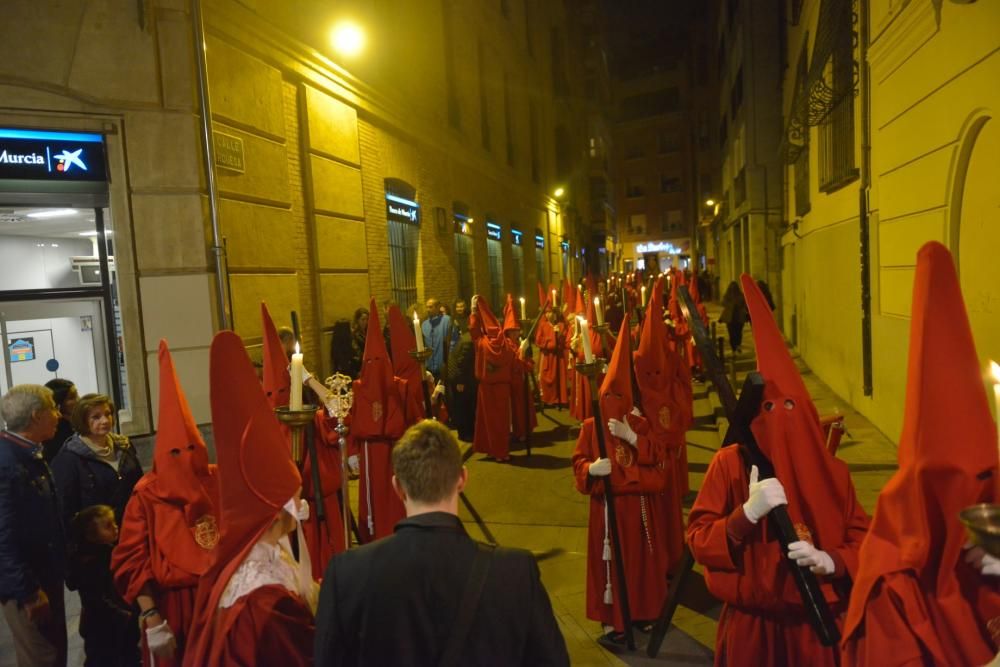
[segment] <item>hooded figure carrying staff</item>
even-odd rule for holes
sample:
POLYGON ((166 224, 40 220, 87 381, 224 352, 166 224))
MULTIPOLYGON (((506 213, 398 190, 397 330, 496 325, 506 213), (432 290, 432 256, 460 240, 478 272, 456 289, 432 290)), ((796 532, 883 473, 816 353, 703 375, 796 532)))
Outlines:
POLYGON ((748 470, 739 443, 723 447, 714 455, 689 517, 686 537, 695 560, 704 567, 707 589, 725 603, 719 620, 715 650, 715 665, 804 665, 830 667, 840 664, 837 647, 824 647, 811 625, 791 568, 807 567, 819 578, 821 590, 836 618, 846 611, 851 578, 857 571, 859 550, 870 520, 857 500, 847 465, 828 452, 815 407, 763 296, 751 278, 745 274, 741 281, 753 319, 758 368, 765 381, 759 416, 750 425, 761 451, 773 465, 776 477, 759 480, 756 466, 748 470), (785 554, 767 515, 778 505, 785 505, 799 538, 785 554))

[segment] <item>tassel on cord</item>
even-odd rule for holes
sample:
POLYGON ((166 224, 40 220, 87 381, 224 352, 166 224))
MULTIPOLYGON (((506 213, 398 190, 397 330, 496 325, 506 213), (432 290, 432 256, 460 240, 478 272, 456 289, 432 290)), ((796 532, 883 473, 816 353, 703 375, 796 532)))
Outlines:
POLYGON ((368 514, 367 512, 367 522, 369 533, 369 535, 373 537, 375 533, 374 528, 373 515, 371 499, 371 488, 368 443, 366 440, 364 449, 365 457, 366 494, 368 514))
POLYGON ((603 559, 605 563, 605 567, 606 583, 603 600, 604 604, 613 605, 613 598, 610 567, 611 555, 607 500, 605 498, 604 509, 604 540, 603 559))

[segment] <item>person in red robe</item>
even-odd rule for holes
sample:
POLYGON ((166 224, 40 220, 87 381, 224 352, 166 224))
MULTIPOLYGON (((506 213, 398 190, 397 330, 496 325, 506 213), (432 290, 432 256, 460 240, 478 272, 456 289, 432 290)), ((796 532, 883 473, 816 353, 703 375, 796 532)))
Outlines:
POLYGON ((549 308, 537 328, 535 334, 535 341, 540 353, 539 376, 539 387, 542 403, 546 405, 562 406, 568 404, 566 325, 557 309, 549 308))
POLYGON ((391 305, 388 311, 388 320, 393 372, 396 377, 405 380, 404 404, 407 427, 424 419, 433 417, 433 413, 428 413, 425 403, 425 374, 420 363, 410 353, 417 349, 415 336, 411 321, 406 320, 397 305, 391 305))
MULTIPOLYGON (((309 506, 309 517, 302 524, 309 550, 314 578, 320 578, 330 557, 346 549, 346 536, 344 528, 344 516, 339 493, 342 486, 342 468, 339 436, 335 430, 336 423, 327 413, 325 407, 320 407, 315 413, 311 430, 317 459, 321 492, 317 493, 312 473, 313 462, 309 447, 303 442, 302 460, 300 467, 304 482, 302 496, 309 506), (317 495, 323 506, 322 519, 317 504, 317 495)), ((291 379, 289 371, 287 352, 264 303, 261 303, 263 348, 262 353, 264 390, 272 409, 287 405, 291 379)), ((291 454, 291 440, 289 428, 282 424, 282 428, 291 454)), ((317 389, 321 390, 320 396, 325 395, 325 387, 318 385, 317 389)), ((307 428, 303 434, 303 441, 310 432, 307 428)))
POLYGON ((665 467, 668 480, 665 490, 658 498, 663 505, 669 566, 671 572, 682 556, 684 545, 682 506, 683 495, 686 491, 680 482, 678 468, 681 449, 686 448, 687 412, 690 406, 684 405, 684 393, 676 391, 677 377, 676 368, 685 366, 677 354, 670 349, 666 342, 667 336, 666 327, 662 318, 662 279, 657 279, 654 285, 648 311, 643 324, 634 364, 635 378, 642 398, 638 402, 650 426, 649 437, 659 440, 665 455, 665 467))
POLYGON ((403 397, 407 395, 407 382, 393 375, 392 366, 381 330, 374 299, 372 300, 360 377, 353 384, 353 402, 351 412, 351 438, 357 453, 352 456, 352 468, 357 468, 359 475, 359 529, 365 542, 392 534, 395 524, 405 517, 405 508, 392 488, 391 449, 407 428, 403 397))
POLYGON ((509 449, 511 408, 511 368, 514 362, 514 352, 502 332, 500 325, 485 299, 476 294, 473 298, 469 327, 476 349, 475 372, 479 382, 473 450, 501 462, 510 461, 509 449))
POLYGON ((295 530, 308 507, 300 500, 301 476, 289 455, 287 441, 262 390, 241 339, 231 330, 217 333, 210 349, 210 393, 214 434, 220 480, 221 539, 214 552, 213 563, 198 585, 196 621, 192 627, 191 643, 182 663, 187 667, 219 667, 233 665, 312 665, 317 587, 308 564, 308 551, 299 531, 299 563, 293 558, 287 535, 295 530))
POLYGON ((739 443, 725 446, 715 454, 690 513, 686 537, 695 560, 703 566, 708 591, 725 603, 718 624, 714 665, 802 665, 834 667, 840 661, 837 647, 823 647, 809 621, 790 567, 808 567, 817 577, 834 616, 841 620, 847 605, 847 589, 857 570, 859 548, 870 520, 858 502, 847 465, 829 454, 814 406, 767 305, 751 277, 743 275, 743 289, 754 319, 758 367, 766 383, 760 413, 750 426, 758 444, 775 469, 776 478, 760 480, 755 466, 748 471, 739 443), (773 508, 784 504, 800 538, 784 553, 766 516, 773 508))
POLYGON ((208 450, 191 414, 165 341, 159 342, 159 410, 152 469, 136 485, 124 512, 117 545, 112 552, 111 569, 116 587, 125 602, 139 605, 143 627, 143 662, 146 667, 180 665, 188 644, 194 612, 195 595, 199 579, 210 567, 212 552, 219 540, 218 481, 216 466, 209 463, 208 450))
MULTIPOLYGON (((689 408, 681 422, 686 424, 683 430, 687 430, 693 422, 693 393, 691 364, 693 339, 690 328, 680 308, 679 296, 676 289, 684 283, 682 271, 672 269, 670 296, 668 302, 668 311, 673 325, 668 333, 667 344, 673 354, 669 357, 679 359, 680 363, 674 370, 676 381, 673 387, 679 398, 678 405, 689 408)), ((682 497, 690 493, 689 472, 686 442, 678 448, 674 467, 679 492, 682 497)))
POLYGON ((628 363, 631 349, 627 323, 623 323, 609 367, 599 392, 602 422, 597 424, 593 416, 583 422, 572 460, 577 491, 590 497, 587 562, 587 618, 601 622, 606 632, 605 639, 620 643, 625 629, 620 598, 620 586, 614 565, 605 505, 604 485, 611 483, 614 494, 615 509, 632 620, 643 628, 657 617, 666 594, 669 557, 667 541, 667 519, 664 515, 664 504, 658 498, 668 483, 665 465, 665 453, 659 439, 649 437, 649 424, 634 407, 628 363), (600 457, 597 428, 602 429, 608 458, 600 457))
POLYGON ((534 402, 529 386, 528 379, 534 369, 534 363, 528 352, 528 345, 519 343, 521 329, 513 303, 512 295, 508 294, 504 310, 503 332, 515 354, 511 367, 511 431, 514 438, 521 443, 526 442, 537 425, 534 402))
MULTIPOLYGON (((904 423, 898 449, 899 468, 879 494, 871 528, 862 545, 842 639, 843 665, 947 666, 992 664, 1000 637, 1000 561, 969 545, 958 512, 977 503, 998 503, 998 458, 996 431, 982 382, 981 369, 951 253, 939 242, 929 242, 919 250, 914 285, 904 423)), ((759 315, 752 313, 756 336, 759 315)))

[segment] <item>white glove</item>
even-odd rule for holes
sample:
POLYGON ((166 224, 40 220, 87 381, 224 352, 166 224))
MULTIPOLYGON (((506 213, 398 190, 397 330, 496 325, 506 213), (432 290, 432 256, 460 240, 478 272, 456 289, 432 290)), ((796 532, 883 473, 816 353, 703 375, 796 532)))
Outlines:
POLYGON ((359 458, 356 454, 354 455, 350 455, 348 459, 348 464, 350 471, 356 474, 359 473, 360 468, 359 463, 359 458))
POLYGON ((634 446, 637 441, 637 435, 629 425, 625 422, 613 418, 608 420, 608 429, 612 435, 625 441, 634 446))
POLYGON ((163 658, 169 658, 174 655, 176 648, 176 640, 165 619, 163 622, 156 626, 145 630, 148 646, 150 650, 156 657, 163 658))
POLYGON ((835 567, 832 557, 827 552, 817 549, 811 544, 805 541, 796 541, 788 545, 788 557, 796 562, 799 567, 809 567, 810 571, 819 575, 830 575, 834 573, 835 567))
POLYGON ((432 400, 437 398, 445 393, 445 387, 442 382, 438 382, 432 394, 432 400))
POLYGON ((424 380, 428 382, 433 382, 434 378, 433 374, 429 371, 424 371, 424 380))
MULTIPOLYGON (((308 369, 303 368, 302 384, 305 385, 309 382, 309 380, 313 378, 313 374, 307 370, 308 369)), ((287 367, 289 374, 291 370, 291 363, 287 367)))
POLYGON ((963 548, 967 549, 965 561, 980 571, 982 575, 991 576, 1000 576, 1000 559, 994 557, 987 553, 980 547, 967 542, 963 548))
POLYGON ((748 520, 755 524, 764 516, 777 506, 787 504, 787 500, 783 485, 775 478, 769 478, 758 482, 759 472, 757 466, 752 466, 750 474, 749 491, 749 498, 743 505, 743 510, 748 520))
POLYGON ((529 339, 524 339, 519 346, 519 354, 523 357, 527 348, 529 347, 530 343, 529 339))
POLYGON ((609 459, 605 458, 598 458, 589 465, 589 475, 595 477, 601 477, 608 476, 611 471, 611 463, 609 459))
POLYGON ((637 417, 642 417, 642 413, 638 406, 634 406, 631 411, 630 414, 631 414, 637 417))

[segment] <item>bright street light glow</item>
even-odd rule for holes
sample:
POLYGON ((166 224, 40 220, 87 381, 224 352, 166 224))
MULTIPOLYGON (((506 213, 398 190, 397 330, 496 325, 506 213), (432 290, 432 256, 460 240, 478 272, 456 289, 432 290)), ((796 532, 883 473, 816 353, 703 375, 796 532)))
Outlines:
POLYGON ((562 197, 565 192, 564 188, 558 186, 554 192, 554 196, 558 198, 558 197, 562 197))
POLYGON ((341 54, 345 56, 352 57, 361 52, 365 44, 365 35, 361 28, 356 24, 346 20, 339 23, 333 30, 331 37, 331 41, 335 49, 341 54))
POLYGON ((705 204, 707 205, 705 206, 711 207, 715 206, 715 200, 710 198, 706 200, 705 204))
POLYGON ((59 217, 64 217, 74 215, 78 212, 76 209, 65 208, 61 209, 50 209, 31 212, 26 214, 26 217, 38 219, 43 219, 59 217))

